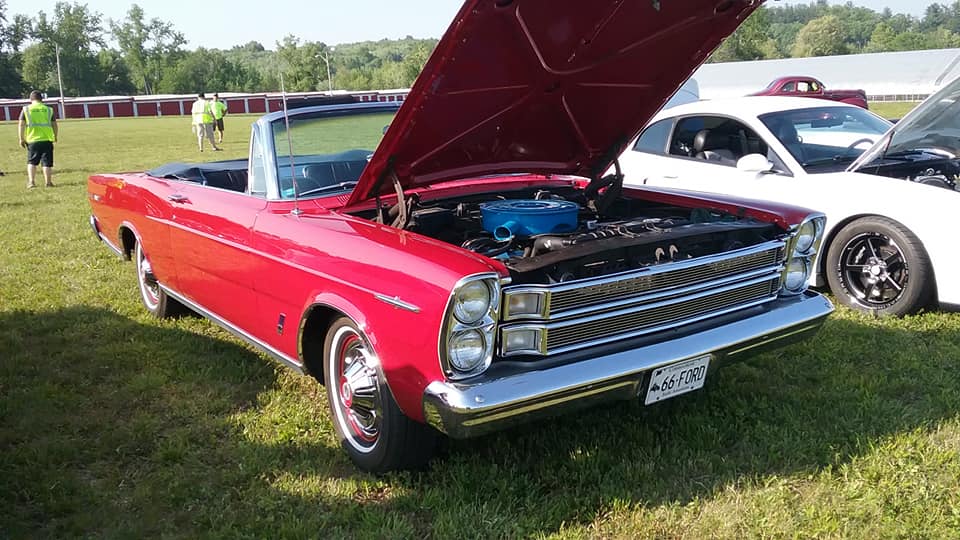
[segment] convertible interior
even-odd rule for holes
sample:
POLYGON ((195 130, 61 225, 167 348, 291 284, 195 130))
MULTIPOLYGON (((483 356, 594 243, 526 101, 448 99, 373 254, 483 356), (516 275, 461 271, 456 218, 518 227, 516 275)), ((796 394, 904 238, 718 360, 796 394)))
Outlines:
MULTIPOLYGON (((296 175, 297 196, 320 189, 357 181, 365 167, 371 151, 356 149, 334 154, 323 155, 295 156, 292 162, 278 163, 281 193, 284 198, 294 196, 294 182, 292 178, 296 175)), ((187 163, 169 163, 148 171, 150 176, 197 183, 201 185, 238 192, 246 192, 248 181, 248 160, 242 159, 195 164, 187 163)))
POLYGON ((240 192, 245 192, 247 187, 248 171, 248 159, 243 159, 194 164, 176 162, 163 165, 148 171, 147 174, 159 178, 192 182, 217 188, 240 192))

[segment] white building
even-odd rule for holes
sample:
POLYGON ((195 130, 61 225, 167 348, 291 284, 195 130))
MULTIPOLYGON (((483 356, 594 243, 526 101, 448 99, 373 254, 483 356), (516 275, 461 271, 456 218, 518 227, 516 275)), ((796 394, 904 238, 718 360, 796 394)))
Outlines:
POLYGON ((746 95, 761 90, 777 77, 798 75, 812 76, 822 81, 827 89, 864 89, 870 101, 915 101, 923 99, 960 75, 960 49, 928 50, 880 53, 708 64, 704 65, 693 74, 699 85, 701 99, 708 99, 746 95))

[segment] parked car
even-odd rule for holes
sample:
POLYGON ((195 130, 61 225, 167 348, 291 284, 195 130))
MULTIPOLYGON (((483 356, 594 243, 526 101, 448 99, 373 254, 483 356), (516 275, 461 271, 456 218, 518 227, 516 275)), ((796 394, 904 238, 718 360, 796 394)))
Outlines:
POLYGON ((828 218, 823 254, 810 283, 829 287, 841 302, 856 309, 884 315, 902 315, 930 307, 960 305, 960 284, 948 277, 959 260, 951 228, 943 224, 957 211, 960 193, 939 188, 956 186, 958 168, 955 128, 945 126, 954 118, 960 82, 908 114, 891 132, 891 123, 854 106, 793 98, 748 97, 699 102, 670 109, 657 115, 620 160, 627 185, 668 187, 752 197, 821 208, 828 218))
POLYGON ((750 95, 757 96, 810 97, 841 102, 867 109, 868 105, 866 93, 863 89, 849 90, 827 90, 824 84, 815 78, 807 76, 788 76, 774 79, 766 88, 750 95))
POLYGON ((747 1, 650 4, 562 0, 511 2, 469 0, 442 39, 403 104, 361 103, 314 106, 264 115, 252 127, 249 160, 198 165, 172 164, 142 173, 93 175, 88 182, 94 232, 116 253, 135 261, 142 303, 154 316, 169 316, 186 307, 213 320, 295 370, 314 375, 325 384, 334 427, 354 464, 369 472, 421 466, 431 456, 439 433, 463 439, 602 401, 642 399, 648 405, 702 388, 708 374, 723 364, 812 335, 832 310, 830 302, 805 287, 825 225, 822 214, 793 206, 720 196, 694 196, 669 190, 622 188, 622 177, 602 173, 660 105, 757 4, 747 1))

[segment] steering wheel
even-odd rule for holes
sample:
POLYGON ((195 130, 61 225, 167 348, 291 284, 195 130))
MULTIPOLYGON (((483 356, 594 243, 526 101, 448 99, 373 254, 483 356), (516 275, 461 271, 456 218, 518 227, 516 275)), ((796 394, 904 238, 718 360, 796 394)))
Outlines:
POLYGON ((844 152, 844 157, 850 156, 855 147, 863 143, 867 143, 874 144, 874 140, 867 138, 861 138, 848 145, 844 152))

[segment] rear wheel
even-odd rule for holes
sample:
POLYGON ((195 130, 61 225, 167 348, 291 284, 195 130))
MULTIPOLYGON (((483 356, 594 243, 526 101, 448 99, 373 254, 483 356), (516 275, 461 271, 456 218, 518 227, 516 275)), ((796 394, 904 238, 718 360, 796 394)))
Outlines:
POLYGON ((839 301, 852 308, 881 315, 898 316, 917 312, 934 302, 936 291, 934 273, 928 256, 920 240, 908 229, 896 221, 881 216, 873 216, 856 220, 842 229, 834 239, 827 253, 826 263, 828 284, 839 301))
POLYGON ((171 298, 161 288, 159 282, 153 272, 152 264, 143 249, 141 243, 137 240, 135 248, 135 257, 139 289, 142 302, 147 311, 158 318, 166 318, 182 314, 185 310, 182 304, 171 298))
POLYGON ((399 409, 379 369, 376 356, 358 328, 349 318, 341 317, 333 323, 326 335, 324 353, 324 375, 332 421, 343 448, 357 467, 367 472, 381 473, 393 470, 423 468, 437 449, 438 433, 428 426, 411 420, 399 409))

